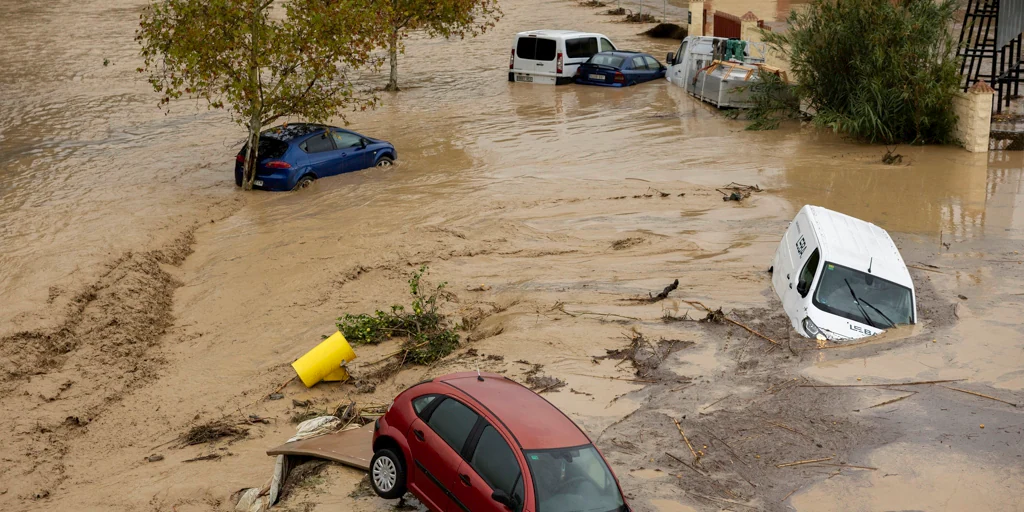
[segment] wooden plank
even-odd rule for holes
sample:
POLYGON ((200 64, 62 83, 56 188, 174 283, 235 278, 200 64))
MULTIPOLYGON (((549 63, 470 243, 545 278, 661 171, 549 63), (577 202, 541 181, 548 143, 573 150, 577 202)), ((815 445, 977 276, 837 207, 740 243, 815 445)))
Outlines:
POLYGON ((267 454, 272 456, 281 455, 315 457, 333 461, 365 471, 369 470, 370 461, 373 455, 372 444, 374 424, 370 423, 360 428, 328 434, 313 438, 287 443, 268 450, 267 454))

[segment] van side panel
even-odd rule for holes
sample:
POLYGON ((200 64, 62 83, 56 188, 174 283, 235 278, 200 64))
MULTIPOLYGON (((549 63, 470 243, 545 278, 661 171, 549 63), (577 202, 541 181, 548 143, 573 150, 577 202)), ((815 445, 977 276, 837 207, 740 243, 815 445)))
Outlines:
MULTIPOLYGON (((801 323, 807 312, 812 298, 810 293, 805 297, 801 297, 797 289, 799 275, 812 253, 820 247, 818 240, 806 209, 802 209, 791 224, 779 247, 776 257, 778 264, 773 273, 773 285, 794 328, 799 332, 804 332, 801 323)), ((824 254, 819 254, 818 265, 819 269, 825 258, 824 254)), ((815 280, 818 276, 816 271, 815 280)))

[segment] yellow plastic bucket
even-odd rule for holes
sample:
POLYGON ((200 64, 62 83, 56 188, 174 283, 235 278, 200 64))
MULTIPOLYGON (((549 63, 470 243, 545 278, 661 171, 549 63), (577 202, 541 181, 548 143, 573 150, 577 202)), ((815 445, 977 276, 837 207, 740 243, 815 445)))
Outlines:
POLYGON ((311 387, 322 380, 336 381, 348 379, 348 372, 341 366, 355 359, 356 355, 340 330, 322 342, 297 360, 291 364, 293 368, 306 387, 311 387))

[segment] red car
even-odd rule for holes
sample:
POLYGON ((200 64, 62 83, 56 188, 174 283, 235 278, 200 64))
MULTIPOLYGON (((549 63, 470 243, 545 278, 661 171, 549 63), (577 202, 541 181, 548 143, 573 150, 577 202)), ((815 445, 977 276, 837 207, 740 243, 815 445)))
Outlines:
POLYGON ((415 385, 399 395, 386 413, 375 425, 371 465, 371 484, 376 494, 385 499, 398 499, 409 490, 433 512, 629 512, 618 482, 601 454, 584 432, 562 412, 537 394, 515 382, 497 374, 467 372, 448 375, 415 385))

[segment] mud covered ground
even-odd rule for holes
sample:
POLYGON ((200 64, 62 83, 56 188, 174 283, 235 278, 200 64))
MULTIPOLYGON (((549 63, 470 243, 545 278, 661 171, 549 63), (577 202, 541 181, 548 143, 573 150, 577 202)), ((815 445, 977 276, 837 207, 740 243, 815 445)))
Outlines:
MULTIPOLYGON (((576 420, 605 451, 637 511, 745 510, 1020 510, 1024 500, 1021 408, 1024 397, 1022 172, 1019 154, 972 155, 953 148, 901 148, 906 165, 891 168, 878 162, 885 149, 854 144, 795 124, 770 133, 750 133, 661 81, 623 91, 580 87, 545 88, 505 82, 508 40, 516 31, 557 24, 606 33, 620 45, 662 55, 676 46, 635 35, 646 27, 623 24, 571 2, 505 1, 506 17, 492 34, 468 41, 413 41, 402 67, 406 91, 385 98, 379 111, 349 116, 355 129, 393 141, 400 150, 400 165, 331 178, 297 194, 235 194, 229 170, 239 136, 214 114, 159 114, 143 84, 132 83, 130 36, 140 2, 4 5, 24 21, 12 34, 63 34, 48 25, 80 23, 79 44, 50 44, 61 53, 34 52, 31 45, 6 53, 5 104, 29 123, 19 131, 4 117, 2 206, 0 392, 0 510, 231 510, 234 492, 267 482, 274 463, 264 452, 290 437, 299 418, 348 404, 383 405, 402 389, 426 377, 473 369, 501 372, 534 388, 576 420), (918 286, 920 323, 854 346, 822 348, 792 335, 771 292, 766 270, 780 235, 801 204, 830 207, 877 223, 893 233, 918 286), (407 279, 421 265, 429 265, 428 283, 446 282, 457 299, 444 309, 454 320, 469 319, 460 350, 431 367, 412 367, 370 388, 347 383, 306 388, 292 381, 290 363, 335 329, 335 318, 408 302, 407 279), (180 436, 211 422, 235 426, 211 442, 188 445, 180 436), (760 185, 765 191, 726 203, 717 189, 731 182, 760 185), (729 322, 698 322, 707 315, 695 300, 780 343, 773 344, 729 322), (51 126, 62 127, 69 144, 30 144, 51 126), (679 285, 662 301, 647 300, 678 278, 679 285), (456 73, 444 63, 469 62, 456 73)), ((394 505, 367 494, 358 471, 329 465, 304 469, 281 503, 282 510, 391 510, 394 505)), ((358 350, 351 373, 363 381, 398 340, 358 350)))

